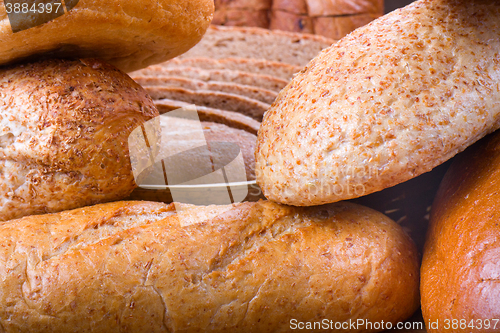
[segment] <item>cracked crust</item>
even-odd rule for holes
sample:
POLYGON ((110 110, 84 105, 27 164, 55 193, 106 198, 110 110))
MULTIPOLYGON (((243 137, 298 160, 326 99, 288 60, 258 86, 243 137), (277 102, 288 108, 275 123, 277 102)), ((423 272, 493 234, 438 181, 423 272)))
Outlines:
POLYGON ((67 13, 47 23, 19 32, 13 33, 5 10, 4 1, 0 0, 0 65, 28 58, 34 60, 43 55, 50 57, 75 57, 84 58, 93 57, 100 58, 127 72, 165 61, 186 52, 200 40, 211 22, 214 9, 213 0, 184 0, 180 1, 166 0, 153 1, 149 0, 110 0, 106 1, 88 0, 79 0, 77 5, 67 13))
POLYGON ((259 132, 256 156, 256 171, 258 183, 268 199, 294 205, 315 205, 362 196, 400 183, 430 170, 453 156, 483 136, 499 127, 500 109, 500 7, 499 1, 433 0, 419 0, 404 8, 393 12, 357 30, 313 59, 279 94, 276 101, 266 113, 259 132))
POLYGON ((4 68, 0 72, 0 221, 33 214, 59 211, 127 197, 135 186, 128 153, 128 135, 137 126, 158 114, 152 101, 141 87, 119 70, 98 60, 87 59, 70 61, 62 60, 51 60, 4 68))
POLYGON ((370 209, 350 203, 340 203, 324 207, 295 208, 264 201, 227 206, 184 206, 182 212, 176 213, 173 205, 149 202, 117 202, 92 206, 50 215, 32 216, 9 222, 1 226, 0 267, 0 322, 6 332, 22 331, 37 332, 217 332, 289 332, 291 318, 305 321, 326 319, 340 322, 362 318, 375 322, 405 320, 418 306, 418 261, 414 244, 398 225, 383 215, 370 209))
MULTIPOLYGON (((500 131, 485 138, 456 157, 444 178, 433 204, 421 271, 422 312, 426 322, 434 322, 452 318, 460 318, 468 322, 473 319, 500 318, 500 286, 499 272, 500 250, 498 240, 500 236, 498 203, 500 199, 500 131)), ((491 326, 492 330, 467 328, 456 332, 498 332, 498 327, 491 326)), ((443 328, 437 329, 430 327, 428 332, 447 332, 443 328)))

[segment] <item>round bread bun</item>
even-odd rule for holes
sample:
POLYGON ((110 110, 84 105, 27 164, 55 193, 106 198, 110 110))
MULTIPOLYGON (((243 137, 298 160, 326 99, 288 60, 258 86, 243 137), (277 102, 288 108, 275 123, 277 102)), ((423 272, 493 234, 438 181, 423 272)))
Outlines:
POLYGON ((28 13, 14 15, 14 7, 0 0, 0 64, 7 64, 20 60, 24 61, 37 59, 41 56, 54 57, 74 57, 79 58, 94 57, 103 59, 125 72, 136 70, 155 63, 159 63, 175 57, 187 51, 200 40, 211 22, 214 8, 212 0, 183 0, 179 1, 165 0, 154 1, 148 0, 111 0, 107 1, 89 0, 67 0, 63 7, 50 4, 52 14, 48 14, 48 7, 41 4, 37 7, 28 9, 28 13), (60 16, 54 17, 57 10, 61 12, 60 16), (39 11, 33 15, 32 9, 39 11), (66 7, 66 14, 61 13, 66 7))
POLYGON ((131 131, 144 122, 158 115, 153 102, 143 89, 124 73, 99 60, 65 60, 55 59, 0 69, 0 222, 27 215, 65 210, 101 202, 121 199, 128 196, 136 186, 131 168, 128 149, 128 137, 131 131))

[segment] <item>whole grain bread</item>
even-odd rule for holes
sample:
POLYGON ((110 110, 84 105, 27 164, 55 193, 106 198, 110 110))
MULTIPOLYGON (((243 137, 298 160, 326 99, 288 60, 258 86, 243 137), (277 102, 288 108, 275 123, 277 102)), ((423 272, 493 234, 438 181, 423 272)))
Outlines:
POLYGON ((293 318, 301 322, 323 321, 344 322, 362 320, 373 322, 396 322, 406 320, 418 306, 418 259, 414 244, 398 225, 380 213, 351 203, 340 203, 325 207, 295 208, 264 201, 223 206, 191 206, 144 202, 121 201, 54 214, 28 217, 1 225, 0 270, 0 325, 5 332, 98 332, 102 333, 115 332, 227 332, 242 333, 289 332, 293 318))
POLYGON ((179 67, 167 68, 160 65, 153 65, 144 69, 131 73, 130 75, 133 79, 146 76, 154 77, 172 76, 190 78, 205 81, 211 81, 228 82, 262 88, 278 92, 288 84, 288 80, 281 79, 273 76, 258 74, 232 70, 211 70, 192 67, 179 67))
POLYGON ((144 89, 154 100, 169 99, 177 100, 197 105, 231 111, 239 112, 252 118, 259 121, 262 119, 263 115, 270 106, 270 105, 250 98, 234 94, 205 90, 199 90, 195 91, 187 89, 175 87, 155 86, 149 86, 144 89))
POLYGON ((293 75, 301 70, 301 67, 278 62, 261 59, 253 59, 233 57, 219 59, 215 59, 204 57, 198 57, 194 58, 188 58, 180 59, 176 58, 160 64, 166 67, 195 67, 205 69, 227 69, 272 76, 273 76, 286 80, 292 79, 293 75))
POLYGON ((256 157, 258 182, 267 198, 292 205, 316 205, 365 195, 397 184, 431 170, 500 126, 500 20, 500 2, 491 0, 473 2, 462 0, 419 0, 402 9, 397 10, 357 30, 320 54, 283 89, 265 117, 260 129, 256 157))
POLYGON ((53 212, 125 198, 136 186, 130 165, 128 146, 128 136, 135 127, 158 115, 152 100, 142 88, 125 74, 109 64, 93 59, 68 60, 55 59, 0 68, 0 171, 0 222, 27 215, 53 212))
MULTIPOLYGON (((253 134, 257 134, 261 123, 249 117, 237 112, 218 109, 195 105, 200 120, 202 121, 213 122, 223 124, 233 128, 241 129, 253 134)), ((163 113, 181 108, 192 106, 192 104, 180 101, 167 99, 153 101, 160 114, 163 113)))
POLYGON ((207 57, 216 59, 223 58, 237 57, 259 59, 264 59, 303 67, 322 50, 336 42, 334 40, 321 36, 281 31, 271 31, 266 29, 254 27, 232 27, 216 26, 212 25, 199 43, 189 51, 178 58, 207 57))
POLYGON ((142 86, 146 88, 153 87, 177 87, 192 90, 206 90, 224 92, 244 96, 250 98, 269 104, 273 103, 277 96, 277 92, 261 88, 233 83, 216 81, 204 81, 180 77, 156 76, 158 77, 135 77, 134 80, 142 86))

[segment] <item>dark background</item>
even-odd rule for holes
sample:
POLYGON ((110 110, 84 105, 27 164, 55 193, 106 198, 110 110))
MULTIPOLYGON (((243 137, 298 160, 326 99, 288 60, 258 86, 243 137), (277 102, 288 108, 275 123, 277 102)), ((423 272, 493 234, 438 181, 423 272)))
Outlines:
POLYGON ((384 4, 385 6, 385 13, 387 13, 394 10, 395 9, 401 7, 403 7, 412 2, 414 2, 410 0, 385 0, 384 4))

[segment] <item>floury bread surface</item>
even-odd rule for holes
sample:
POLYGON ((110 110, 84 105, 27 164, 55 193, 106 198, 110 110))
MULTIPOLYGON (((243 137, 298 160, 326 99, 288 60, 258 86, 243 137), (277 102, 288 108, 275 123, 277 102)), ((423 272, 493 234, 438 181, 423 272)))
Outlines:
POLYGON ((128 136, 133 129, 158 114, 153 102, 142 88, 125 74, 112 66, 97 60, 50 60, 10 67, 0 68, 0 222, 27 215, 58 211, 127 197, 136 186, 132 172, 128 151, 128 136))
POLYGON ((393 12, 357 30, 313 59, 280 93, 275 102, 266 114, 259 133, 256 160, 257 180, 266 198, 293 205, 316 205, 365 195, 400 183, 430 170, 453 156, 483 136, 499 127, 500 105, 500 2, 491 0, 476 1, 454 0, 419 0, 404 8, 393 12))
MULTIPOLYGON (((375 322, 396 322, 408 318, 418 306, 418 261, 414 245, 398 225, 380 213, 352 203, 340 203, 322 207, 297 208, 262 201, 229 206, 176 206, 184 209, 176 214, 173 205, 150 202, 116 202, 48 215, 30 216, 1 225, 0 270, 0 321, 2 332, 135 332, 290 332, 291 320, 341 322, 363 318, 375 322)), ((363 327, 349 332, 370 332, 363 327)))
POLYGON ((29 11, 19 14, 17 20, 11 20, 15 15, 8 16, 7 12, 15 13, 15 6, 23 5, 22 1, 0 1, 0 65, 25 59, 38 60, 40 56, 55 57, 94 57, 102 59, 124 71, 132 71, 173 58, 188 50, 200 40, 211 22, 214 9, 213 1, 209 0, 105 0, 69 0, 64 2, 68 12, 43 24, 44 19, 50 18, 48 6, 45 14, 44 4, 50 5, 50 10, 63 9, 64 5, 60 7, 55 6, 62 1, 36 1, 38 15, 33 15, 35 1, 26 2, 29 6, 29 11), (25 30, 12 32, 16 24, 25 30), (39 23, 29 29, 29 24, 39 23), (7 2, 13 7, 5 7, 7 2))

